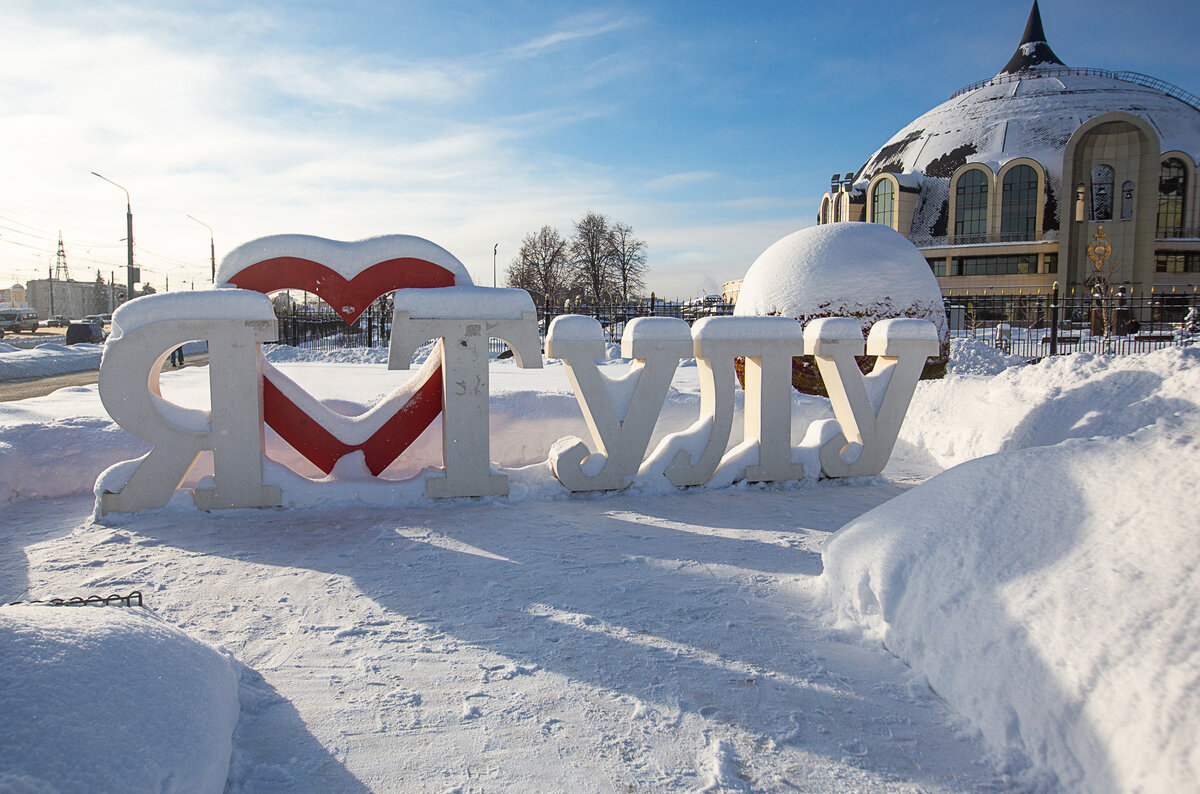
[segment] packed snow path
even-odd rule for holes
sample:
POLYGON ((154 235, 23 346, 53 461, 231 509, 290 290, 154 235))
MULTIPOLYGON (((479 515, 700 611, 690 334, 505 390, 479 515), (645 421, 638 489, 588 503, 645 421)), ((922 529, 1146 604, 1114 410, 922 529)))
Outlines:
POLYGON ((148 606, 170 623, 233 654, 241 663, 242 717, 235 735, 229 791, 624 791, 681 790, 930 791, 1005 790, 977 741, 953 728, 954 716, 922 681, 879 646, 826 628, 814 595, 822 542, 843 523, 903 491, 896 483, 869 481, 642 496, 580 498, 542 502, 437 505, 405 510, 234 511, 208 515, 170 511, 138 517, 115 529, 89 523, 90 499, 33 500, 8 505, 4 512, 21 532, 1 536, 0 590, 46 596, 142 589, 148 606))

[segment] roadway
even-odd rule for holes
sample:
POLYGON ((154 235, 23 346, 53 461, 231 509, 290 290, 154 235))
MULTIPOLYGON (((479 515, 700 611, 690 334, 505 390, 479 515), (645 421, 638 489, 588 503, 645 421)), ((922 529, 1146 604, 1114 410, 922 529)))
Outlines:
MULTIPOLYGON (((96 383, 98 378, 98 370, 85 370, 75 372, 38 377, 0 381, 0 402, 19 400, 47 395, 58 389, 77 386, 84 386, 96 383)), ((42 328, 35 334, 7 334, 0 342, 7 343, 18 342, 21 347, 32 346, 25 343, 32 341, 34 345, 46 342, 63 342, 63 329, 42 328), (35 339, 40 336, 45 339, 35 339)), ((208 366, 208 352, 187 355, 184 366, 208 366)), ((172 369, 168 361, 164 365, 164 372, 172 369)))

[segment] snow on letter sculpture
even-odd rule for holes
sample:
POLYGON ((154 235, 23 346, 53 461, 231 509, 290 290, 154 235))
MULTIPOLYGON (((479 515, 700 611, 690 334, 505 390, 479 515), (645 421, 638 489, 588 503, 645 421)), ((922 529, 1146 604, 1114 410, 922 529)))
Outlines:
POLYGON ((828 477, 872 476, 879 474, 887 464, 906 412, 927 357, 937 355, 939 344, 936 326, 928 321, 908 318, 887 319, 872 326, 865 347, 866 354, 878 357, 871 375, 863 376, 854 359, 864 353, 862 333, 857 320, 850 318, 823 318, 809 322, 804 331, 807 352, 814 356, 830 397, 836 420, 823 420, 840 424, 841 432, 822 446, 820 452, 821 468, 828 477))
POLYGON ((165 505, 202 450, 214 451, 214 487, 194 489, 194 501, 200 509, 273 506, 280 504, 280 489, 262 484, 263 440, 260 343, 276 339, 276 321, 270 299, 253 291, 227 290, 210 292, 149 295, 121 306, 113 316, 114 333, 107 343, 97 379, 101 400, 116 424, 153 445, 153 449, 139 460, 122 462, 102 473, 96 485, 101 511, 133 512, 165 505), (159 376, 165 357, 175 348, 195 338, 207 340, 210 353, 210 412, 184 408, 161 399, 159 376))
POLYGON ((562 439, 550 450, 550 461, 555 476, 571 491, 622 489, 629 485, 640 466, 679 360, 690 356, 693 345, 690 330, 684 321, 671 318, 637 318, 628 323, 622 341, 622 356, 636 360, 627 377, 636 379, 636 386, 628 405, 618 409, 604 376, 600 373, 595 361, 604 355, 604 340, 600 324, 593 318, 570 315, 556 318, 549 328, 546 344, 547 357, 562 359, 593 440, 599 451, 593 454, 577 436, 562 439))
POLYGON ((491 473, 489 449, 489 337, 502 338, 511 348, 520 368, 541 368, 542 362, 535 310, 529 293, 523 290, 470 287, 453 287, 438 289, 402 289, 395 293, 394 312, 388 369, 407 369, 417 345, 436 337, 442 364, 441 388, 443 404, 443 462, 446 474, 426 480, 426 491, 429 498, 508 494, 508 482, 505 476, 491 473))

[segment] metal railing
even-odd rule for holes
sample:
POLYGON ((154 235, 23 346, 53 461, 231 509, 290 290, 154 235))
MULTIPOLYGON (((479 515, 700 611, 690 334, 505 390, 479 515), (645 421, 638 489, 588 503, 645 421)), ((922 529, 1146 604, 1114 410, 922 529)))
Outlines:
POLYGON ((1096 68, 1064 68, 1042 68, 997 76, 992 78, 975 82, 958 90, 951 95, 951 99, 989 85, 998 85, 1021 80, 1074 75, 1083 76, 1098 76, 1139 85, 1157 90, 1188 105, 1200 112, 1200 98, 1181 88, 1158 78, 1132 71, 1113 71, 1096 68))
POLYGON ((1192 239, 1200 239, 1200 227, 1178 227, 1166 229, 1158 229, 1156 239, 1162 241, 1169 240, 1192 239))
POLYGON ((1029 360, 1082 351, 1110 354, 1131 354, 1200 342, 1200 298, 1195 294, 1173 294, 1086 296, 1062 296, 1049 292, 1032 296, 998 295, 971 296, 946 298, 945 303, 952 336, 980 340, 1006 352, 1029 360))
MULTIPOLYGON (((387 348, 390 339, 392 316, 391 296, 384 296, 371 305, 351 326, 328 307, 298 304, 286 310, 276 312, 279 332, 278 344, 313 350, 331 350, 354 347, 387 348)), ((734 304, 711 298, 684 301, 653 298, 627 302, 569 302, 558 306, 547 301, 536 306, 540 331, 543 336, 554 318, 566 314, 584 315, 598 319, 609 341, 619 341, 628 321, 642 316, 675 317, 691 323, 702 317, 732 315, 734 304)), ((508 349, 499 339, 492 339, 490 345, 491 354, 498 355, 508 349)))
POLYGON ((961 234, 937 236, 916 237, 912 238, 913 244, 919 248, 927 248, 975 245, 990 243, 1031 243, 1054 242, 1058 241, 1058 230, 1045 230, 1040 235, 1030 232, 1007 232, 980 234, 961 234))

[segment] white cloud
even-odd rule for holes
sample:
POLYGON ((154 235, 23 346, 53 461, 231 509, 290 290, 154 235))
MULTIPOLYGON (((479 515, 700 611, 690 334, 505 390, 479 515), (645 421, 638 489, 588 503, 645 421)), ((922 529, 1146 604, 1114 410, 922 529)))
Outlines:
MULTIPOLYGON (((504 59, 406 63, 366 55, 346 61, 339 52, 298 45, 287 50, 276 35, 270 48, 246 47, 244 40, 209 47, 188 36, 188 20, 157 11, 153 26, 138 27, 132 14, 122 17, 124 30, 65 26, 15 11, 0 31, 0 70, 12 78, 0 83, 0 101, 9 112, 0 129, 0 149, 10 154, 0 185, 0 207, 36 222, 42 236, 20 238, 44 250, 4 243, 11 233, 0 229, 0 280, 40 278, 54 259, 56 229, 63 230, 73 274, 88 277, 124 267, 124 195, 88 173, 97 170, 130 190, 140 262, 149 282, 207 279, 208 231, 185 216, 191 214, 213 226, 218 256, 251 238, 282 232, 306 232, 345 240, 398 231, 426 236, 457 254, 483 283, 490 283, 492 245, 500 244, 500 264, 511 258, 524 234, 547 223, 568 231, 573 220, 592 209, 631 224, 651 247, 651 286, 662 295, 691 295, 698 285, 738 277, 761 250, 795 226, 789 222, 733 223, 702 200, 682 203, 644 200, 645 172, 590 162, 538 146, 548 130, 564 131, 609 111, 568 96, 560 102, 501 116, 471 113, 470 97, 488 90, 504 59)), ((615 31, 634 22, 597 18, 577 21, 516 48, 528 56, 615 31)), ((691 171, 651 181, 654 190, 701 185, 721 178, 715 172, 691 171)), ((283 22, 254 14, 248 21, 259 33, 283 22)))
POLYGON ((519 57, 535 57, 547 51, 559 48, 563 45, 601 36, 628 28, 637 22, 631 19, 606 20, 599 16, 595 15, 571 22, 565 28, 529 41, 509 49, 507 53, 519 57))
POLYGON ((646 184, 646 188, 653 191, 667 191, 709 182, 719 179, 721 175, 711 171, 692 171, 666 175, 652 180, 646 184))

